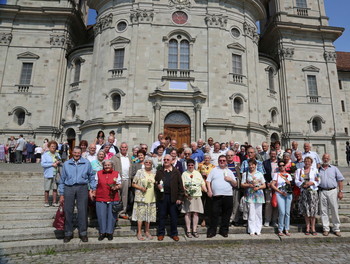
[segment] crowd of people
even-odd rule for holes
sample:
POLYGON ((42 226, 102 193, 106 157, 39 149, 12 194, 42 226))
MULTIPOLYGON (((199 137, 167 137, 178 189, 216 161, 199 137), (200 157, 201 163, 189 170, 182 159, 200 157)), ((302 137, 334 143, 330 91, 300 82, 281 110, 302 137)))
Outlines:
POLYGON ((315 217, 321 215, 324 236, 329 236, 330 230, 328 207, 330 207, 334 234, 341 237, 338 209, 338 199, 343 199, 343 176, 337 167, 330 164, 331 156, 325 152, 321 159, 316 152, 311 151, 310 143, 304 143, 302 151, 298 147, 298 142, 293 141, 290 148, 283 150, 279 141, 269 145, 266 141, 257 147, 232 141, 225 143, 216 142, 210 137, 205 143, 202 139, 177 147, 177 141, 165 136, 161 132, 149 150, 147 144, 133 145, 129 154, 129 145, 125 142, 118 144, 114 134, 110 133, 106 139, 103 131, 99 131, 96 138, 90 143, 82 139, 79 145, 72 149, 71 158, 64 162, 57 142, 53 141, 46 142, 47 151, 41 156, 41 164, 44 169, 45 206, 49 206, 49 192, 53 190, 53 207, 63 203, 65 212, 65 244, 73 238, 73 211, 76 203, 78 214, 78 222, 79 236, 83 242, 88 241, 87 232, 88 211, 95 207, 99 228, 99 240, 107 239, 112 241, 116 222, 121 218, 137 222, 137 240, 153 239, 150 230, 150 224, 157 222, 157 240, 162 241, 166 233, 165 225, 167 217, 170 216, 170 237, 178 242, 178 219, 180 214, 184 214, 185 226, 185 235, 189 238, 199 238, 197 226, 207 227, 207 238, 211 238, 219 234, 224 237, 228 237, 230 226, 247 226, 247 233, 252 236, 261 236, 262 226, 272 226, 277 228, 279 236, 291 236, 290 225, 291 218, 305 217, 305 235, 316 236, 315 217))
MULTIPOLYGON (((41 163, 41 158, 44 153, 48 151, 48 143, 49 141, 46 137, 42 145, 38 144, 38 145, 33 141, 25 140, 22 134, 16 140, 14 136, 10 137, 8 143, 4 144, 0 142, 0 162, 5 163, 14 163, 18 164, 25 163, 41 163)), ((68 141, 63 143, 58 144, 58 150, 63 160, 67 160, 69 148, 68 141)))

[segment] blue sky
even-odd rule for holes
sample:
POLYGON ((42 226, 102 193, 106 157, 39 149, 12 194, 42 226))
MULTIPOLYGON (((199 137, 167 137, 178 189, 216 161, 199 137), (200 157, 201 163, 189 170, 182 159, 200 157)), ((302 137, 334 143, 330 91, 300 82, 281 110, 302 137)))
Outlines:
MULTIPOLYGON (((329 18, 329 25, 331 26, 342 27, 346 29, 343 34, 334 44, 337 51, 345 51, 350 52, 350 0, 325 0, 326 9, 326 13, 329 18)), ((89 20, 88 24, 95 24, 96 13, 94 10, 90 10, 89 20)))

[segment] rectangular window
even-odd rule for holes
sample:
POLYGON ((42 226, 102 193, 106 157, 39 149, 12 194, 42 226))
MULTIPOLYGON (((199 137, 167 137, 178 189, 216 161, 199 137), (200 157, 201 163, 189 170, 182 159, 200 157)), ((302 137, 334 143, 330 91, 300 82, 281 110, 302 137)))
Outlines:
POLYGON ((242 56, 240 55, 232 54, 232 72, 233 74, 237 74, 241 75, 242 73, 242 56))
POLYGON ((114 69, 120 69, 124 68, 124 56, 125 50, 124 48, 122 49, 115 49, 114 65, 114 69))
POLYGON ((348 135, 348 128, 344 128, 345 134, 348 135))
POLYGON ((307 1, 305 0, 296 0, 296 7, 303 8, 307 8, 307 1))
POLYGON ((79 61, 77 61, 75 64, 74 80, 74 83, 76 83, 80 81, 81 64, 81 62, 79 61))
POLYGON ((171 69, 177 69, 178 67, 178 43, 177 41, 172 39, 172 40, 169 41, 168 59, 168 68, 171 69))
POLYGON ((23 63, 22 65, 22 69, 20 79, 20 84, 27 85, 29 85, 31 82, 32 71, 33 67, 33 63, 23 63))
POLYGON ((309 92, 309 96, 318 96, 317 86, 316 77, 315 75, 307 75, 308 87, 309 92))
POLYGON ((344 100, 341 100, 341 104, 342 112, 345 112, 345 105, 344 100))
POLYGON ((339 85, 339 89, 342 90, 342 80, 338 80, 339 85))

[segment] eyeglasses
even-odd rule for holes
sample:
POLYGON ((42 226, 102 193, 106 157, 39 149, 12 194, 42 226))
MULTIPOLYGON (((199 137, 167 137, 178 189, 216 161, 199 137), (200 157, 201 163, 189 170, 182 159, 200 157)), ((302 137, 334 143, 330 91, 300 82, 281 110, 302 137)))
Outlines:
POLYGON ((251 154, 256 153, 254 152, 248 152, 246 153, 251 154))
POLYGON ((191 155, 191 153, 184 153, 184 155, 191 155))
POLYGON ((226 162, 226 160, 219 160, 219 162, 226 162))
POLYGON ((143 150, 147 150, 149 148, 140 148, 143 150))
POLYGON ((279 165, 279 167, 284 167, 285 165, 286 164, 283 164, 279 165))
POLYGON ((163 161, 170 161, 170 159, 163 159, 163 161))

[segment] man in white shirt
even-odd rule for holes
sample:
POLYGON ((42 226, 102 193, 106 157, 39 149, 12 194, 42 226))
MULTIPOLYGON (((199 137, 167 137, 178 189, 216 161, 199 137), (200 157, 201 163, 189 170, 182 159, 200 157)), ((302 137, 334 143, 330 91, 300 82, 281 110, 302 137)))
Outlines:
POLYGON ((23 134, 19 135, 19 139, 17 141, 16 148, 15 146, 16 152, 16 163, 18 164, 22 163, 22 153, 26 144, 26 142, 23 138, 23 134))
POLYGON ((127 143, 123 142, 122 142, 120 146, 120 153, 119 153, 112 157, 112 161, 114 165, 114 169, 119 172, 119 175, 121 175, 122 185, 120 190, 120 194, 123 205, 123 209, 120 213, 120 215, 123 214, 121 218, 128 219, 127 212, 128 207, 128 202, 132 197, 130 193, 129 194, 129 189, 131 185, 131 180, 129 176, 130 174, 130 168, 132 163, 131 158, 128 154, 128 147, 127 143))
POLYGON ((86 159, 88 159, 91 163, 92 161, 97 159, 96 146, 95 144, 90 144, 88 149, 88 153, 86 157, 86 159))
POLYGON ((295 152, 298 151, 298 142, 294 141, 293 140, 291 144, 292 146, 292 153, 291 158, 292 162, 295 162, 296 160, 295 152))
POLYGON ((218 159, 221 154, 220 149, 220 144, 217 142, 215 142, 214 145, 213 150, 210 154, 211 158, 211 163, 216 166, 220 165, 218 163, 218 159))
MULTIPOLYGON (((108 139, 108 143, 112 144, 111 145, 111 148, 110 146, 109 152, 113 153, 115 155, 119 153, 119 150, 117 146, 115 144, 114 146, 115 138, 114 136, 109 136, 108 139)), ((105 145, 104 145, 100 148, 103 150, 105 145)))
POLYGON ((150 152, 153 154, 156 148, 161 144, 161 140, 163 139, 164 135, 163 133, 159 133, 158 136, 158 141, 153 142, 152 146, 151 147, 150 152))
POLYGON ((219 234, 224 237, 228 237, 229 227, 230 218, 232 213, 233 207, 233 187, 237 186, 236 178, 231 170, 228 169, 227 164, 227 157, 224 155, 220 155, 218 159, 219 166, 211 170, 211 171, 206 181, 208 190, 208 197, 212 197, 212 213, 211 217, 210 226, 207 232, 207 238, 211 238, 215 236, 217 231, 218 219, 221 215, 221 224, 219 234))
POLYGON ((317 169, 321 166, 321 161, 317 153, 312 151, 311 150, 311 144, 307 142, 305 143, 304 144, 304 152, 302 154, 303 161, 306 157, 311 157, 313 159, 312 168, 317 169))

